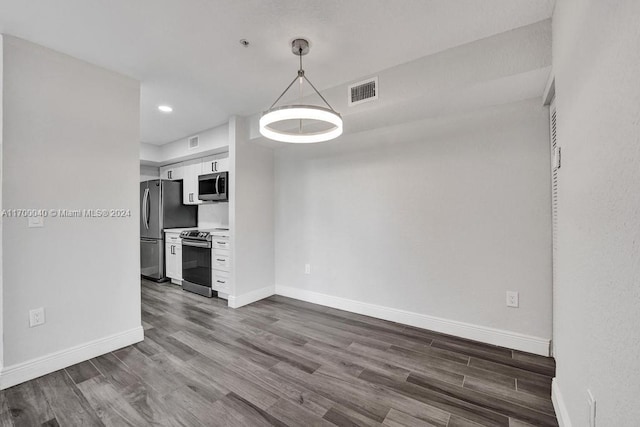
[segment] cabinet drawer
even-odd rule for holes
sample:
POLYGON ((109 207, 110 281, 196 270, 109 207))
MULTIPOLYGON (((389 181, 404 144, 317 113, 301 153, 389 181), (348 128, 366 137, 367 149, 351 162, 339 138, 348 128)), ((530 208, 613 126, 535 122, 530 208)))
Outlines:
POLYGON ((231 284, 229 274, 230 273, 218 270, 213 270, 213 281, 212 288, 217 291, 223 293, 227 294, 231 293, 231 284))
POLYGON ((213 257, 212 266, 213 269, 217 269, 225 271, 229 271, 230 267, 230 256, 221 254, 220 252, 214 251, 213 257))
POLYGON ((228 238, 224 237, 215 237, 214 235, 212 242, 212 246, 214 250, 228 250, 230 247, 230 243, 228 238))
POLYGON ((166 233, 166 243, 179 244, 181 244, 181 239, 179 234, 173 233, 166 233))
POLYGON ((227 271, 229 271, 230 267, 230 257, 227 256, 215 255, 213 261, 213 268, 222 270, 227 271))

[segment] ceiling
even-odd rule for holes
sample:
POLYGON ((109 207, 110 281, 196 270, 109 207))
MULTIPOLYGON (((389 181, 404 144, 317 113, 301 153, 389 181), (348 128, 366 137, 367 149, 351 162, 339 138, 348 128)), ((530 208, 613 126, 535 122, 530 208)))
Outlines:
POLYGON ((289 43, 294 37, 305 37, 311 41, 311 52, 303 59, 307 75, 320 90, 357 80, 382 70, 456 46, 549 18, 552 13, 554 0, 399 0, 167 0, 0 0, 0 32, 22 38, 135 78, 141 82, 141 142, 161 145, 226 122, 231 115, 251 115, 268 108, 295 75, 298 59, 290 52, 289 43), (175 110, 170 115, 156 110, 159 104, 170 104, 175 110), (250 41, 249 47, 243 47, 238 41, 243 38, 250 41))

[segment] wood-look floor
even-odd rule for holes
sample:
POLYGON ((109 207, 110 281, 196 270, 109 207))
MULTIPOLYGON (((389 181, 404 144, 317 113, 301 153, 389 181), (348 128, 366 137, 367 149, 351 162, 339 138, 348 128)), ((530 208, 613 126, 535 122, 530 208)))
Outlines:
POLYGON ((163 425, 198 426, 297 426, 322 425, 449 426, 558 426, 550 398, 550 386, 555 367, 553 360, 280 297, 273 297, 236 310, 228 309, 225 302, 188 293, 173 285, 142 281, 142 307, 145 341, 0 392, 0 424, 23 426, 163 425))

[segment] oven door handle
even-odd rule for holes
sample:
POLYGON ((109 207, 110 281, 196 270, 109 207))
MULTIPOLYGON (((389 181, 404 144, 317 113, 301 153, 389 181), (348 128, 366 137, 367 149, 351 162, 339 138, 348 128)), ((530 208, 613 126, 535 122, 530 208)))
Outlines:
POLYGON ((211 242, 206 242, 194 241, 182 239, 182 245, 185 246, 189 246, 203 248, 211 248, 212 246, 211 242))

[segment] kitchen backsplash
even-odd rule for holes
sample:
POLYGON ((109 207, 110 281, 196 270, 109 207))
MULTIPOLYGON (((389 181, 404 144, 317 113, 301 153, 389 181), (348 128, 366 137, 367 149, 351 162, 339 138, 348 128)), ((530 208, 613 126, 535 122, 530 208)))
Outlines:
POLYGON ((203 229, 208 228, 225 227, 229 226, 229 202, 218 202, 216 203, 204 203, 198 206, 198 227, 203 229))

